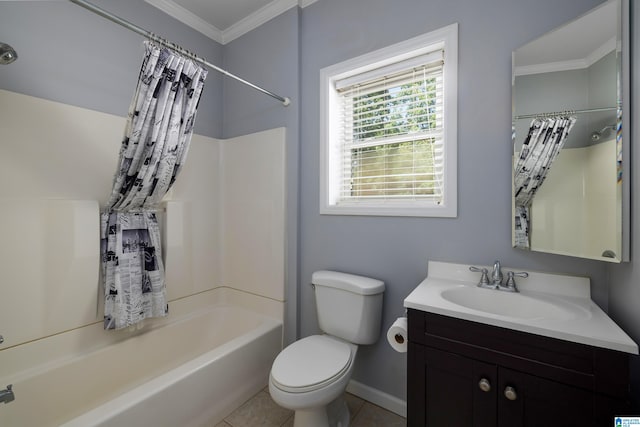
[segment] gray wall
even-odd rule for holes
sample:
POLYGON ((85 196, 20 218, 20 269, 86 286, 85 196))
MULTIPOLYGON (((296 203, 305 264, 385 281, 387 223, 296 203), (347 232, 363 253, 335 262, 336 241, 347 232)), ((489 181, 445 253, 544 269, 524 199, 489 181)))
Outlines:
MULTIPOLYGON (((498 258, 507 266, 591 276, 593 296, 600 306, 607 310, 606 267, 601 263, 559 256, 524 252, 511 248, 511 133, 511 51, 598 4, 598 0, 568 0, 560 2, 552 0, 486 0, 481 2, 465 0, 398 1, 370 0, 321 0, 303 10, 301 25, 301 104, 300 309, 300 334, 304 336, 317 332, 312 290, 308 285, 313 270, 334 269, 380 278, 387 283, 382 328, 387 329, 398 315, 403 314, 403 299, 427 275, 427 259, 475 264, 490 264, 498 258), (328 216, 319 214, 318 154, 319 150, 319 69, 330 65, 447 25, 454 22, 459 22, 458 141, 458 215, 457 219, 328 216)), ((359 349, 354 379, 395 396, 405 399, 405 373, 406 355, 393 352, 381 335, 380 343, 359 349)))
MULTIPOLYGON (((33 96, 126 117, 142 61, 142 42, 144 38, 67 1, 0 1, 0 41, 10 44, 17 50, 19 58, 16 62, 0 67, 0 88, 33 96)), ((194 52, 216 65, 222 62, 222 46, 141 0, 91 0, 94 4, 164 38, 168 39, 194 52)), ((218 73, 210 71, 201 100, 195 128, 196 133, 212 137, 221 137, 222 79, 218 73)))
MULTIPOLYGON (((631 210, 632 214, 631 239, 631 262, 623 264, 610 266, 609 304, 610 308, 609 314, 636 342, 640 344, 640 264, 638 260, 638 248, 640 244, 640 227, 635 220, 640 210, 640 197, 638 197, 640 186, 640 173, 625 172, 625 176, 631 178, 632 198, 631 210)), ((640 7, 634 7, 635 2, 631 1, 632 12, 631 41, 631 76, 634 76, 631 83, 631 113, 625 116, 631 119, 631 170, 638 171, 640 166, 640 151, 636 145, 640 138, 640 84, 637 77, 640 69, 640 33, 637 29, 637 24, 640 20, 640 7)), ((635 413, 640 413, 640 357, 634 357, 632 363, 632 392, 634 397, 635 413)))

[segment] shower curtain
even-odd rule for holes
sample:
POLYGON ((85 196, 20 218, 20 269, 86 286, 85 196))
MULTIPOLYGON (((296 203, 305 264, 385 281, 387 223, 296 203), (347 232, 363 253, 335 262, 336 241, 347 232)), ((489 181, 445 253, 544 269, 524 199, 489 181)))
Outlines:
POLYGON ((570 116, 535 118, 531 123, 529 131, 514 169, 515 222, 515 247, 527 249, 530 247, 530 210, 533 199, 537 191, 541 186, 550 170, 553 162, 558 155, 576 121, 576 117, 570 116))
POLYGON ((145 54, 136 89, 130 108, 119 156, 119 166, 114 179, 111 197, 101 215, 102 280, 104 288, 104 329, 121 329, 137 323, 148 317, 161 317, 168 313, 159 227, 156 214, 160 202, 175 180, 187 156, 198 104, 208 70, 170 50, 148 41, 144 43, 145 54))

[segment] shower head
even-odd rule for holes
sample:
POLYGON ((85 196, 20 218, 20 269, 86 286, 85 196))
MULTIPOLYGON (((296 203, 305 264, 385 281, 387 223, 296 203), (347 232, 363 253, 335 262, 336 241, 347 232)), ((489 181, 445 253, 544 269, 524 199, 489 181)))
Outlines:
POLYGON ((0 64, 9 64, 15 61, 18 57, 16 52, 10 45, 0 42, 0 64))
POLYGON ((591 140, 594 141, 598 141, 602 137, 604 133, 610 131, 608 130, 614 131, 615 129, 615 124, 613 125, 609 125, 604 127, 600 130, 598 131, 594 131, 591 135, 591 140))

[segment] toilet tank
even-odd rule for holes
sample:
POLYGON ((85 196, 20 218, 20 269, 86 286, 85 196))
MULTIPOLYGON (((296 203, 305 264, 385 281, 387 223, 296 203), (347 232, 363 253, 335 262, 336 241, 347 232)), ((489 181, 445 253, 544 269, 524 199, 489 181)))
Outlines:
POLYGON ((366 277, 344 273, 324 270, 312 273, 312 280, 315 290, 317 314, 320 328, 323 332, 356 344, 374 344, 378 339, 380 334, 384 285, 382 281, 366 277))

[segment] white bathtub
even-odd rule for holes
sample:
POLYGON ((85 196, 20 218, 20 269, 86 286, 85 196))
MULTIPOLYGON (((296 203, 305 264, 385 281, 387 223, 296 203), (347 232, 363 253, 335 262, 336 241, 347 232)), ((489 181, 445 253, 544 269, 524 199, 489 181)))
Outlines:
POLYGON ((282 321, 233 305, 217 303, 179 316, 173 315, 133 333, 125 331, 117 338, 112 332, 94 331, 109 337, 112 342, 104 346, 104 340, 92 351, 51 361, 25 370, 4 380, 13 382, 16 400, 0 408, 0 426, 64 426, 68 427, 111 426, 186 426, 213 426, 267 384, 270 367, 282 346, 282 321))

